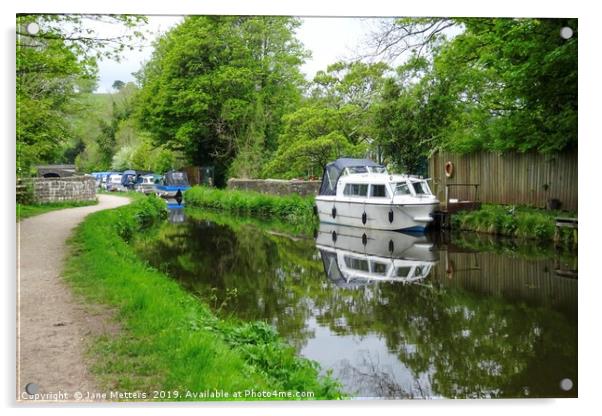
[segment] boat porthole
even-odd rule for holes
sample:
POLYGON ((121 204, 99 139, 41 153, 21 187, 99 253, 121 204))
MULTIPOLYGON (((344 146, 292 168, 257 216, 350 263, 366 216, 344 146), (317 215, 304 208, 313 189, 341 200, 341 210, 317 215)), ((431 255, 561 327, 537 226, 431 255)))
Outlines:
POLYGON ((393 240, 390 240, 388 246, 390 254, 391 253, 393 253, 394 249, 394 245, 393 240))
POLYGON ((392 223, 394 219, 394 214, 392 210, 390 210, 388 214, 388 218, 390 223, 392 223))
POLYGON ((366 212, 365 211, 362 215, 362 223, 365 224, 366 224, 367 218, 366 212))
POLYGON ((336 218, 336 207, 333 207, 332 210, 332 217, 333 219, 336 218))
POLYGON ((332 231, 332 241, 335 242, 337 241, 337 235, 336 231, 332 231))
POLYGON ((367 235, 364 233, 362 236, 362 243, 365 247, 367 243, 367 235))

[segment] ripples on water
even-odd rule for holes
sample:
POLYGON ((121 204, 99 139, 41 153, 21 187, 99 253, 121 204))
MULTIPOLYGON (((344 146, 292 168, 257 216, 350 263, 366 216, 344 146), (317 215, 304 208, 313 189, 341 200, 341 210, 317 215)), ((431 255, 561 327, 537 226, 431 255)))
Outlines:
POLYGON ((324 370, 331 369, 347 391, 356 397, 404 398, 409 397, 577 397, 577 299, 576 258, 569 256, 559 258, 553 249, 518 245, 510 240, 497 240, 472 234, 452 235, 416 235, 321 225, 314 238, 290 235, 286 225, 268 224, 226 216, 176 208, 170 212, 170 223, 163 226, 154 237, 137 242, 137 251, 153 265, 179 281, 224 314, 233 314, 241 319, 268 321, 304 356, 319 362, 324 370), (566 378, 573 380, 573 389, 564 392, 559 383, 566 378))

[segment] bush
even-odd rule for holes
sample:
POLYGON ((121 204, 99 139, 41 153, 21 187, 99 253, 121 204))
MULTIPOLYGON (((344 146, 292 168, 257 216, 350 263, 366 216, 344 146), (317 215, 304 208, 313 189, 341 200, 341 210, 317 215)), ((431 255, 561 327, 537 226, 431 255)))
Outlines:
POLYGON ((117 211, 117 219, 114 224, 117 234, 126 241, 130 241, 134 233, 146 228, 150 227, 167 217, 168 213, 165 202, 155 195, 149 195, 148 197, 137 201, 132 206, 132 211, 117 211))
POLYGON ((185 192, 186 205, 194 207, 203 207, 239 213, 252 216, 258 216, 266 218, 276 218, 294 225, 312 225, 315 220, 313 213, 314 198, 310 197, 301 197, 297 195, 280 196, 268 195, 255 192, 232 190, 223 190, 201 186, 197 186, 185 192))
POLYGON ((527 239, 550 240, 554 239, 555 229, 555 219, 558 213, 546 211, 525 207, 494 205, 483 205, 480 210, 467 212, 462 212, 455 214, 452 218, 452 226, 460 229, 515 237, 527 239))

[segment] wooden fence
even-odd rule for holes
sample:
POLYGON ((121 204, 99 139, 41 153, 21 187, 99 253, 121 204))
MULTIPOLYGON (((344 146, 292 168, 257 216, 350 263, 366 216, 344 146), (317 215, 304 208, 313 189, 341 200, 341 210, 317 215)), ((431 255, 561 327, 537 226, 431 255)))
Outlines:
MULTIPOLYGON (((486 203, 515 204, 528 205, 544 208, 552 198, 559 200, 561 209, 578 211, 578 184, 577 151, 553 155, 543 155, 535 153, 507 153, 501 154, 485 152, 480 152, 463 155, 446 152, 436 152, 429 161, 429 176, 432 180, 432 189, 441 201, 445 200, 445 188, 447 184, 479 184, 478 192, 479 200, 486 203), (453 175, 446 178, 445 165, 448 161, 453 163, 453 175)), ((474 191, 468 187, 450 187, 456 194, 449 197, 470 200, 474 198, 474 191)))

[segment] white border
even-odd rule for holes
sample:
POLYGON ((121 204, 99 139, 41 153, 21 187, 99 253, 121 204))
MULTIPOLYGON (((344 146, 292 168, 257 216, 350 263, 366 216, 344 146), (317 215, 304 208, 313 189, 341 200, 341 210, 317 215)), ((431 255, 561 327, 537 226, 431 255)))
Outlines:
MULTIPOLYGON (((579 159, 580 229, 579 336, 579 399, 557 400, 438 401, 434 402, 337 402, 301 404, 271 403, 200 404, 179 406, 178 411, 193 414, 210 410, 211 414, 239 412, 244 409, 248 414, 257 415, 274 414, 305 415, 308 411, 326 415, 335 411, 362 415, 372 410, 385 414, 398 414, 404 411, 431 414, 472 414, 505 415, 517 411, 544 412, 548 415, 587 414, 599 404, 597 400, 600 369, 599 317, 600 277, 594 264, 601 205, 597 203, 600 186, 599 161, 601 137, 597 128, 600 90, 600 16, 596 14, 591 1, 554 1, 531 2, 523 0, 507 0, 496 2, 473 2, 462 0, 400 1, 372 0, 368 1, 314 0, 302 1, 276 0, 248 1, 222 0, 218 2, 173 0, 153 3, 136 1, 110 0, 87 2, 72 0, 57 2, 23 0, 3 5, 2 21, 3 39, 1 43, 3 62, 1 110, 3 131, 3 215, 5 222, 4 245, 0 251, 5 269, 2 280, 5 311, 3 322, 4 336, 2 346, 2 378, 0 390, 9 413, 14 412, 15 326, 15 284, 14 159, 15 98, 14 91, 14 17, 17 12, 124 13, 153 14, 276 14, 306 16, 436 16, 579 17, 579 159)), ((51 406, 41 411, 48 414, 81 413, 81 408, 51 406)), ((128 409, 143 407, 146 414, 164 414, 168 404, 157 406, 126 405, 128 409)), ((84 411, 93 414, 106 414, 106 408, 92 407, 84 411)), ((124 405, 111 405, 111 410, 122 414, 124 405)), ((40 412, 39 407, 30 406, 25 412, 40 412)))

